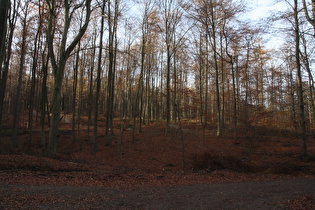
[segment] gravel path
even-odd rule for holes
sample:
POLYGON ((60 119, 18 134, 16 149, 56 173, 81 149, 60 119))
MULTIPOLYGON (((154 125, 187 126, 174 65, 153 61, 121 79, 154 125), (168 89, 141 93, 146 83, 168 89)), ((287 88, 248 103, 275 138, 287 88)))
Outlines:
POLYGON ((302 196, 315 196, 315 179, 306 179, 304 180, 292 180, 278 181, 256 182, 247 182, 216 184, 207 184, 144 188, 135 190, 120 190, 103 187, 87 187, 24 185, 16 185, 0 184, 0 209, 285 209, 284 203, 289 200, 298 198, 302 196))

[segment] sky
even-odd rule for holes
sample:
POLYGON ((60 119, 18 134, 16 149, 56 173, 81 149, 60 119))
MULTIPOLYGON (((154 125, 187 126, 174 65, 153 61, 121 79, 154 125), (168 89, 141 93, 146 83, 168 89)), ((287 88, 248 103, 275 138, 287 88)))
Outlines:
MULTIPOLYGON (((247 20, 253 24, 253 25, 258 24, 260 23, 258 22, 264 22, 263 20, 267 18, 273 14, 279 11, 283 11, 287 7, 287 3, 284 2, 284 0, 244 0, 246 6, 248 10, 243 16, 242 14, 242 19, 247 20)), ((269 48, 280 46, 281 43, 283 43, 283 35, 280 34, 276 32, 275 32, 266 36, 264 36, 270 40, 268 43, 269 48)), ((277 25, 273 24, 272 26, 275 27, 281 27, 281 25, 277 25)), ((131 8, 131 10, 135 9, 137 8, 131 8)))
POLYGON ((283 1, 278 2, 278 4, 276 0, 246 0, 246 4, 249 8, 252 11, 248 12, 248 16, 253 20, 257 20, 263 18, 265 18, 273 13, 273 12, 282 11, 286 8, 286 3, 283 1))
MULTIPOLYGON (((244 15, 244 19, 247 19, 254 23, 263 22, 274 13, 276 13, 280 11, 284 11, 288 8, 286 2, 277 0, 245 0, 247 6, 249 11, 244 15)), ((281 45, 284 41, 283 34, 280 33, 276 31, 277 28, 281 28, 281 23, 279 22, 280 23, 275 23, 271 26, 271 30, 269 34, 265 36, 265 39, 268 39, 267 47, 270 48, 275 48, 275 49, 281 46, 281 45)))

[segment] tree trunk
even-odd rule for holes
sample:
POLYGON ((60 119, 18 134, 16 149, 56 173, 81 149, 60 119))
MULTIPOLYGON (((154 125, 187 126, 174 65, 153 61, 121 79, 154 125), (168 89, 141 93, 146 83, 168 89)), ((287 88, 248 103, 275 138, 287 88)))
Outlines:
MULTIPOLYGON (((5 49, 6 43, 7 27, 7 23, 8 11, 10 7, 10 1, 8 0, 0 0, 0 76, 3 76, 2 75, 2 67, 4 60, 6 56, 5 55, 6 50, 5 49)), ((1 117, 0 119, 1 121, 1 117)), ((0 77, 1 78, 3 77, 0 77)))
POLYGON ((170 74, 171 70, 171 61, 170 48, 171 47, 167 46, 167 64, 166 81, 166 133, 169 133, 170 131, 170 119, 171 115, 170 100, 171 100, 170 93, 170 82, 171 78, 170 74))
MULTIPOLYGON (((88 114, 88 126, 87 124, 88 139, 90 142, 90 126, 92 123, 92 102, 94 101, 93 96, 93 81, 94 63, 94 59, 96 52, 96 47, 95 47, 92 49, 92 53, 90 59, 90 63, 89 80, 89 91, 87 104, 88 114)), ((93 39, 93 46, 97 46, 96 45, 96 33, 94 32, 95 33, 93 39)))
POLYGON ((303 51, 302 60, 306 70, 308 74, 309 82, 310 101, 309 104, 310 102, 310 126, 314 125, 315 121, 315 110, 314 91, 314 80, 311 69, 309 56, 308 55, 307 42, 305 38, 305 36, 301 36, 302 41, 303 45, 303 51))
POLYGON ((5 46, 7 31, 7 23, 8 11, 10 7, 10 1, 8 0, 0 0, 0 67, 1 69, 5 56, 5 46))
POLYGON ((113 124, 114 98, 114 92, 115 86, 114 88, 115 76, 116 60, 117 40, 116 36, 117 32, 117 26, 118 16, 119 0, 115 0, 114 3, 114 14, 111 10, 111 1, 109 0, 108 3, 108 15, 109 37, 109 47, 108 58, 109 56, 108 65, 108 82, 107 92, 106 115, 106 134, 105 132, 106 140, 106 145, 111 145, 112 143, 113 128, 113 124))
POLYGON ((41 110, 41 145, 43 153, 44 155, 46 148, 45 127, 45 117, 47 111, 48 119, 48 123, 50 122, 48 108, 47 110, 48 105, 47 88, 47 71, 49 59, 48 55, 44 55, 46 54, 43 51, 42 58, 43 62, 42 71, 43 75, 41 91, 41 100, 40 104, 41 110))
POLYGON ((77 95, 78 77, 78 70, 79 62, 80 56, 79 58, 80 52, 80 42, 78 45, 78 51, 76 55, 75 62, 73 70, 73 80, 72 93, 73 91, 72 100, 72 120, 71 124, 72 130, 72 134, 73 142, 76 142, 75 123, 76 125, 76 113, 77 99, 77 95))
MULTIPOLYGON (((2 130, 2 120, 3 116, 4 100, 6 89, 7 77, 8 75, 9 63, 11 55, 11 47, 15 25, 15 16, 12 16, 12 20, 10 22, 9 38, 8 39, 7 44, 6 46, 7 29, 7 25, 8 13, 10 6, 10 1, 8 0, 1 0, 0 3, 0 134, 2 130)), ((13 10, 13 15, 15 15, 15 10, 13 10)))
MULTIPOLYGON (((99 100, 99 96, 101 84, 101 74, 102 68, 101 70, 102 58, 103 39, 104 27, 104 21, 105 7, 105 3, 104 1, 102 6, 101 13, 101 26, 100 31, 99 50, 98 55, 97 72, 96 85, 96 89, 94 101, 94 122, 93 124, 94 128, 93 147, 93 152, 94 152, 98 151, 97 132, 98 128, 97 117, 98 119, 99 100)), ((90 84, 90 89, 92 88, 91 83, 92 83, 92 79, 91 79, 90 84)), ((91 77, 92 78, 92 74, 91 77)))
POLYGON ((306 128, 305 111, 305 107, 304 100, 303 96, 304 96, 302 76, 301 66, 300 55, 300 33, 299 29, 298 8, 298 1, 294 0, 294 12, 295 28, 294 33, 295 31, 295 54, 297 69, 297 77, 298 87, 297 87, 299 98, 300 123, 301 141, 301 156, 302 160, 307 158, 307 153, 306 132, 306 128))
MULTIPOLYGON (((37 30, 34 42, 33 59, 32 65, 31 84, 31 91, 29 99, 29 118, 28 122, 29 136, 29 142, 32 143, 33 125, 33 120, 34 102, 35 91, 36 79, 36 74, 38 58, 38 43, 41 36, 41 26, 37 30)), ((41 19, 40 20, 39 24, 41 25, 41 19)))
POLYGON ((53 94, 51 104, 52 102, 51 113, 51 121, 50 125, 49 142, 49 151, 50 155, 55 155, 57 152, 58 143, 59 131, 59 126, 62 101, 61 102, 62 85, 64 69, 65 65, 65 61, 64 60, 64 64, 60 65, 58 69, 57 70, 57 74, 55 74, 54 79, 54 83, 53 94))
MULTIPOLYGON (((55 51, 54 53, 55 48, 53 43, 54 41, 54 31, 53 26, 56 19, 55 10, 55 6, 56 2, 53 0, 47 2, 49 9, 48 26, 47 35, 47 39, 49 54, 50 59, 53 70, 54 78, 54 83, 52 99, 52 109, 51 107, 52 114, 50 131, 49 136, 49 155, 56 155, 57 151, 58 144, 59 126, 59 118, 61 110, 61 105, 62 83, 64 75, 64 71, 66 63, 71 53, 78 43, 84 34, 87 28, 90 19, 91 9, 91 0, 85 0, 85 16, 84 25, 79 29, 77 34, 75 34, 74 38, 67 47, 68 39, 68 34, 72 19, 72 12, 70 12, 70 7, 69 2, 65 0, 63 5, 64 13, 64 22, 61 41, 60 41, 58 61, 56 58, 55 51)), ((81 7, 77 7, 73 9, 77 9, 81 7)))
POLYGON ((25 62, 26 50, 26 45, 27 25, 27 19, 28 9, 26 5, 26 8, 23 21, 23 28, 21 46, 21 51, 19 69, 18 81, 18 85, 16 91, 14 110, 13 132, 12 139, 12 143, 13 147, 17 148, 18 146, 17 134, 18 132, 18 126, 21 108, 21 96, 22 82, 24 66, 25 62))
POLYGON ((311 2, 311 7, 312 7, 311 11, 308 8, 306 4, 306 1, 304 0, 302 1, 303 5, 303 9, 305 14, 305 16, 308 22, 312 25, 313 29, 313 34, 314 32, 313 36, 315 37, 315 18, 314 20, 315 16, 315 1, 313 0, 311 2), (311 16, 310 13, 310 11, 311 12, 311 16))

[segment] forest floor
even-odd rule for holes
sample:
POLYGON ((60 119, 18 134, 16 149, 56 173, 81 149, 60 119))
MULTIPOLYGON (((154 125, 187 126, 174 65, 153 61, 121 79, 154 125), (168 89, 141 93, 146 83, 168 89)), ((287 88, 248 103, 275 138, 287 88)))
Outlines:
MULTIPOLYGON (((205 209, 254 209, 251 207, 261 207, 261 209, 315 209, 315 135, 308 135, 308 148, 309 158, 303 161, 299 158, 301 142, 294 133, 264 128, 255 128, 245 131, 238 130, 237 138, 227 135, 220 137, 215 137, 215 130, 209 126, 204 133, 200 125, 191 123, 183 125, 182 131, 176 126, 172 126, 169 134, 165 134, 165 125, 161 123, 152 123, 147 126, 143 126, 142 132, 136 135, 132 142, 132 131, 127 123, 122 133, 116 121, 114 131, 115 135, 111 146, 105 146, 104 123, 99 121, 98 152, 92 152, 92 136, 89 137, 85 126, 81 126, 75 142, 73 138, 70 124, 61 123, 60 128, 58 155, 54 157, 44 156, 41 147, 41 137, 39 128, 35 128, 32 143, 30 145, 27 132, 20 131, 19 136, 19 148, 11 150, 10 132, 6 131, 2 134, 0 144, 0 209, 15 209, 19 208, 34 209, 40 208, 45 209, 67 208, 86 209, 95 208, 104 209, 148 209, 177 209, 182 208, 205 209)), ((48 131, 45 138, 48 139, 48 131)))

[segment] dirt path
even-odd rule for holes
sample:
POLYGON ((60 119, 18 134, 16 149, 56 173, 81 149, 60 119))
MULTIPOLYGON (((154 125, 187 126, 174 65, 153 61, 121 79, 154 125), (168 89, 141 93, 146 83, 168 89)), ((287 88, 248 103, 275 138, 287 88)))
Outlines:
POLYGON ((136 190, 120 190, 102 187, 81 187, 59 186, 46 186, 16 185, 0 184, 0 209, 15 209, 19 208, 28 209, 259 209, 285 209, 284 203, 289 200, 296 199, 303 196, 308 196, 313 199, 315 195, 315 179, 307 180, 273 181, 263 182, 244 182, 224 184, 207 184, 180 186, 160 187, 145 188, 136 190))

